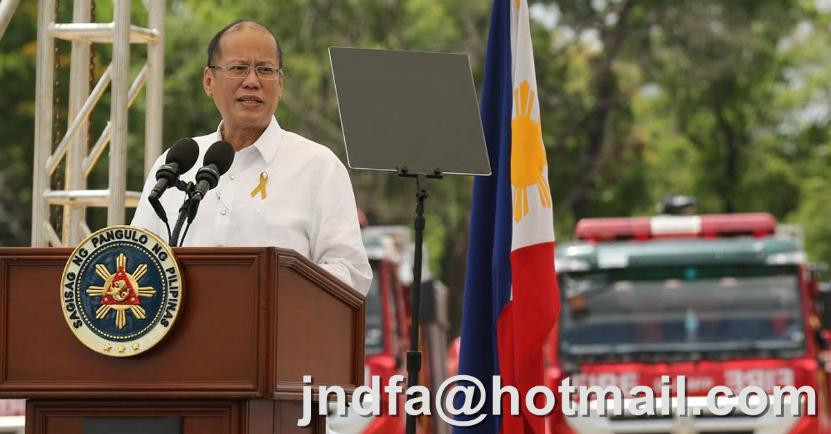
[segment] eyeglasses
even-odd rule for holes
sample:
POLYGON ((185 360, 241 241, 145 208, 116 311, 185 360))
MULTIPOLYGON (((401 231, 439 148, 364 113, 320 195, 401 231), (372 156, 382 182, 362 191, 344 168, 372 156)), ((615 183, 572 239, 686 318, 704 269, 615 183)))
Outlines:
MULTIPOLYGON (((242 64, 235 64, 225 67, 218 65, 209 65, 208 67, 212 69, 224 71, 228 78, 246 78, 252 68, 250 65, 242 64)), ((276 80, 282 71, 282 68, 278 68, 271 66, 260 65, 260 66, 253 67, 258 77, 262 80, 276 80)))

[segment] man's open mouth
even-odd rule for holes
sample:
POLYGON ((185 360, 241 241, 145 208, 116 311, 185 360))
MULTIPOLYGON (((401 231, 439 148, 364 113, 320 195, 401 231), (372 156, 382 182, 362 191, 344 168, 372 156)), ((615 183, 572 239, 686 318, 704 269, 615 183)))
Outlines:
POLYGON ((237 101, 242 103, 246 105, 258 105, 263 103, 263 100, 257 97, 251 96, 246 96, 238 98, 237 97, 237 101))

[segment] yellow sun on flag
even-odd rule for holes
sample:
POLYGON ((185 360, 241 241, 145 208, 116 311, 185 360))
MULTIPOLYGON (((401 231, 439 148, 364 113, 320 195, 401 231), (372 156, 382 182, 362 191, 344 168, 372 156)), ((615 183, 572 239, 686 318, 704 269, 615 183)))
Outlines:
POLYGON ((512 142, 511 161, 511 181, 514 191, 514 208, 513 212, 514 220, 518 222, 529 212, 528 187, 536 184, 542 205, 549 208, 552 206, 551 193, 543 172, 547 162, 542 137, 540 122, 531 118, 535 101, 535 94, 528 81, 524 81, 514 89, 514 117, 511 125, 512 129, 511 138, 512 142))

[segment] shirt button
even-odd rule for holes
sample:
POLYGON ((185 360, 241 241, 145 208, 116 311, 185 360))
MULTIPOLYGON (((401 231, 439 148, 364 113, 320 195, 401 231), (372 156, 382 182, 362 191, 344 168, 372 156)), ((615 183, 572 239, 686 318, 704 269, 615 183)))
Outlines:
POLYGON ((221 212, 221 216, 222 214, 223 216, 227 214, 227 210, 222 210, 221 212))
POLYGON ((235 180, 235 176, 233 174, 229 176, 230 180, 235 180))

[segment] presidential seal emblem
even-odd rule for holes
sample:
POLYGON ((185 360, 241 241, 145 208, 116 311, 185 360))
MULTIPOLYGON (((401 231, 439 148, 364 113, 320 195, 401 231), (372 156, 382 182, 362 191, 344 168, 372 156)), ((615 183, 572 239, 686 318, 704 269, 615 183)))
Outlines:
POLYGON ((100 230, 87 237, 72 253, 64 268, 60 291, 64 316, 71 330, 80 341, 92 350, 108 356, 125 357, 139 354, 152 348, 168 333, 177 317, 182 304, 182 282, 180 272, 170 247, 156 235, 143 229, 127 226, 112 226, 100 230))

